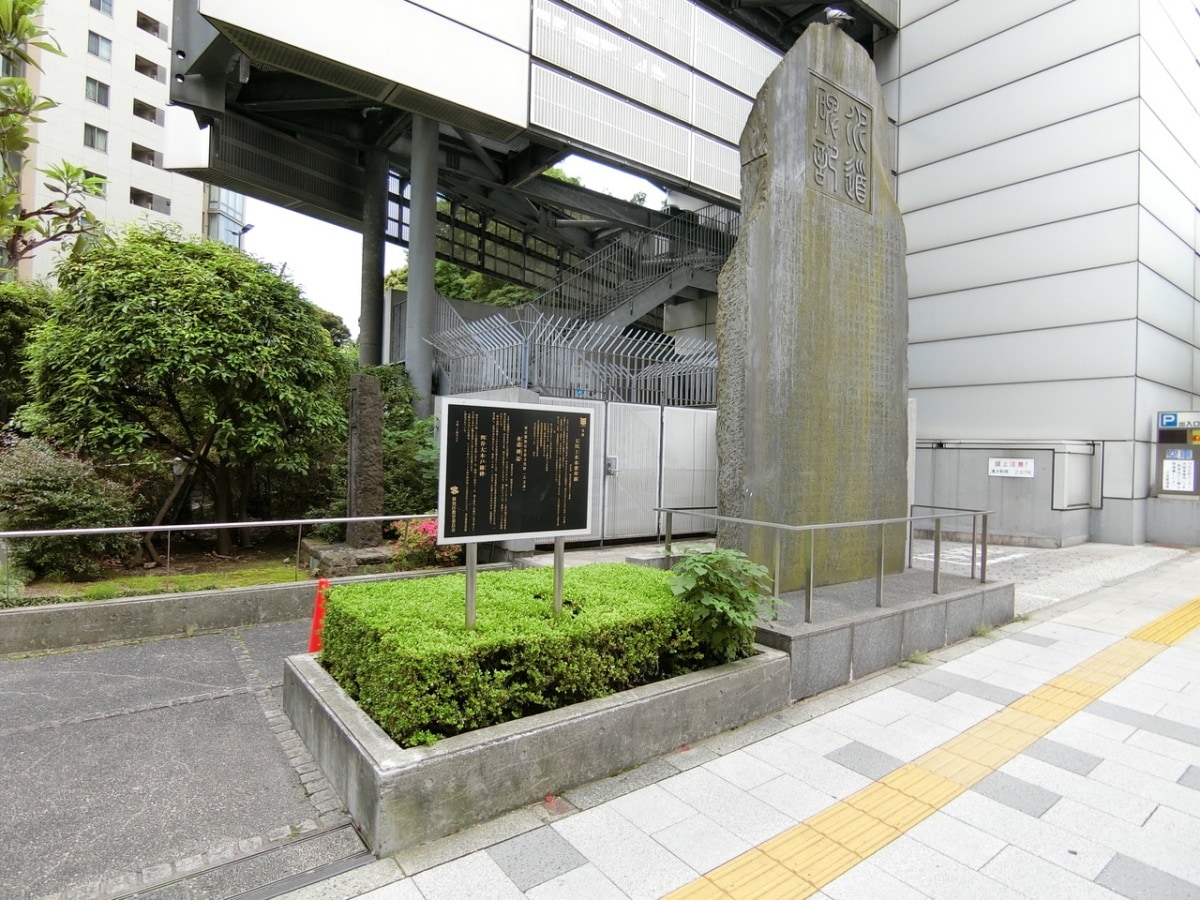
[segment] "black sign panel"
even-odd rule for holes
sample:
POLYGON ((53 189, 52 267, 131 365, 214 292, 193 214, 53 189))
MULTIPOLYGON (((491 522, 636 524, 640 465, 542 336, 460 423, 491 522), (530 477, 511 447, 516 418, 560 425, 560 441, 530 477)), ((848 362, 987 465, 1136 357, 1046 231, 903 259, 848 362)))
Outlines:
POLYGON ((445 544, 504 538, 529 538, 588 533, 590 517, 590 489, 591 411, 585 408, 550 407, 528 404, 489 403, 446 400, 441 423, 441 470, 439 504, 439 541, 445 544))

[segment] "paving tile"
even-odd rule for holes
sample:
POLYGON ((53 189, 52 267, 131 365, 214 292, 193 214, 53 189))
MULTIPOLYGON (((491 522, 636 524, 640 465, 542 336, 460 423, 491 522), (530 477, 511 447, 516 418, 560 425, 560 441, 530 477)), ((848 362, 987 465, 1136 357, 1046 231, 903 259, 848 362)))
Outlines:
POLYGON ((972 868, 978 870, 1008 845, 1003 841, 968 824, 938 811, 908 831, 907 836, 972 868))
POLYGON ((902 836, 875 854, 868 862, 912 889, 936 900, 1018 900, 1022 895, 946 855, 906 836, 902 836))
POLYGON ((692 881, 701 874, 693 870, 649 836, 607 807, 601 806, 556 822, 552 826, 618 888, 635 900, 656 898, 692 881))
POLYGON ((850 742, 850 739, 821 725, 817 722, 810 721, 779 733, 775 739, 783 739, 818 754, 823 755, 850 742))
POLYGON ((1200 885, 1190 883, 1125 855, 1119 853, 1097 877, 1097 883, 1133 900, 1195 900, 1200 897, 1200 885))
POLYGON ((1007 843, 1021 848, 1039 857, 1088 879, 1093 879, 1114 855, 1114 851, 1077 833, 1058 826, 1047 820, 1061 804, 1057 804, 1041 818, 1031 817, 975 792, 968 791, 945 806, 943 812, 1007 843))
POLYGON ((784 774, 771 782, 754 789, 750 793, 795 821, 801 821, 827 808, 835 802, 835 798, 803 782, 789 774, 784 774))
POLYGON ((668 827, 696 814, 696 810, 656 784, 617 798, 609 802, 608 806, 641 830, 652 835, 663 828, 668 827))
POLYGON ((411 880, 419 890, 424 900, 521 900, 524 895, 486 852, 480 851, 413 876, 411 880))
POLYGON ((388 884, 364 894, 357 895, 357 900, 425 900, 420 891, 410 879, 406 879, 388 884))
POLYGON ((823 725, 849 738, 895 756, 905 761, 910 761, 936 745, 928 740, 922 740, 912 736, 899 734, 893 729, 878 725, 854 714, 852 707, 831 713, 822 719, 823 725))
POLYGON ((828 795, 832 799, 841 799, 868 785, 871 780, 829 760, 825 756, 797 748, 794 744, 769 740, 748 748, 747 752, 759 757, 802 782, 828 795))
POLYGON ((1200 818, 1200 792, 1189 789, 1175 781, 1157 777, 1106 759, 1090 776, 1093 781, 1126 791, 1152 802, 1170 807, 1186 814, 1200 818))
POLYGON ((921 676, 902 683, 895 687, 900 690, 934 702, 940 701, 952 693, 954 689, 921 676))
POLYGON ((979 679, 964 676, 948 670, 944 667, 928 673, 922 677, 932 683, 971 696, 1005 706, 1021 698, 1023 694, 1019 692, 994 685, 979 679))
POLYGON ((1007 636, 1009 639, 1031 644, 1040 647, 1049 647, 1058 643, 1058 639, 1027 631, 1022 632, 1015 632, 1007 636))
POLYGON ((703 768, 717 775, 742 790, 749 790, 773 780, 783 774, 778 768, 749 753, 736 751, 704 764, 703 768))
POLYGON ((660 783, 663 788, 734 834, 753 845, 773 837, 796 823, 796 821, 748 793, 737 788, 705 769, 693 769, 660 783))
POLYGON ((593 865, 589 863, 546 882, 526 892, 525 896, 530 900, 627 900, 627 895, 617 887, 593 865))
POLYGON ((1080 726, 1073 718, 1057 728, 1047 737, 1054 742, 1097 757, 1118 762, 1140 771, 1170 780, 1177 780, 1187 768, 1187 763, 1128 742, 1115 741, 1080 726))
POLYGON ((872 780, 878 780, 903 766, 905 761, 861 743, 855 741, 824 755, 830 760, 872 780))
POLYGON ((982 873, 1016 890, 1026 897, 1069 898, 1073 900, 1111 900, 1117 896, 1113 892, 1082 877, 1052 864, 1016 847, 1008 847, 982 868, 982 873))
POLYGON ((862 900, 867 897, 873 900, 927 900, 928 895, 917 890, 868 862, 862 862, 825 886, 823 890, 824 894, 833 900, 862 900))
POLYGON ((1062 797, 1057 794, 1001 771, 997 771, 986 777, 976 784, 972 789, 983 795, 1033 817, 1039 817, 1062 797))
POLYGON ((1087 775, 1102 761, 1101 757, 1080 750, 1065 744, 1044 738, 1027 747, 1023 752, 1028 756, 1080 775, 1087 775))
POLYGON ((526 891, 550 879, 574 870, 587 862, 576 850, 551 828, 544 827, 490 847, 486 852, 516 886, 522 891, 526 891))
POLYGON ((698 873, 706 873, 752 849, 752 845, 714 822, 705 816, 697 814, 657 832, 653 838, 698 873))
POLYGON ((1138 795, 1127 789, 1104 783, 1095 778, 1096 770, 1092 773, 1092 777, 1079 776, 1035 759, 1019 756, 1004 766, 1004 772, 1032 783, 1050 791, 1054 791, 1100 811, 1125 819, 1136 825, 1141 825, 1154 810, 1156 801, 1138 795))
POLYGON ((1193 726, 1173 721, 1165 718, 1144 713, 1099 699, 1088 706, 1086 711, 1123 723, 1195 746, 1200 748, 1200 727, 1193 726))
POLYGON ((1200 790, 1200 766, 1189 765, 1187 769, 1179 778, 1177 783, 1189 788, 1196 790, 1200 790))
POLYGON ((1183 741, 1139 729, 1135 729, 1133 733, 1126 739, 1126 743, 1135 747, 1147 749, 1159 754, 1185 763, 1200 765, 1200 746, 1196 746, 1183 741))

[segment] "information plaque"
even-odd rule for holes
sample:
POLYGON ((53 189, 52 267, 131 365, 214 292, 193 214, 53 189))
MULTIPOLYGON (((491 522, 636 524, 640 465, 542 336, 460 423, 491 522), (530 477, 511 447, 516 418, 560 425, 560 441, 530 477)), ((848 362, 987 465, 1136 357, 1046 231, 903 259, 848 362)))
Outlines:
POLYGON ((544 538, 586 534, 590 532, 591 488, 592 413, 586 408, 447 399, 443 403, 441 422, 438 543, 470 543, 499 539, 544 538))

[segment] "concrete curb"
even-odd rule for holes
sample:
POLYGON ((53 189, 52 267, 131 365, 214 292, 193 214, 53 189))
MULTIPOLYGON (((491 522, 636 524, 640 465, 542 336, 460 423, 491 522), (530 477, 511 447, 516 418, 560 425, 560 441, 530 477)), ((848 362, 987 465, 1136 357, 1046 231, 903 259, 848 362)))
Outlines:
POLYGON ((441 740, 431 747, 400 748, 352 701, 311 655, 291 656, 285 661, 283 709, 325 774, 343 798, 365 841, 378 856, 394 854, 586 783, 618 773, 687 744, 775 712, 788 706, 789 664, 785 654, 762 646, 755 657, 441 740))
MULTIPOLYGON (((52 604, 0 610, 0 655, 49 651, 119 641, 124 642, 175 636, 311 617, 315 599, 316 581, 307 580, 290 583, 197 592, 165 594, 100 601, 52 604)), ((455 568, 330 579, 333 585, 458 573, 465 570, 455 568)), ((479 565, 480 570, 509 568, 507 564, 479 565)))

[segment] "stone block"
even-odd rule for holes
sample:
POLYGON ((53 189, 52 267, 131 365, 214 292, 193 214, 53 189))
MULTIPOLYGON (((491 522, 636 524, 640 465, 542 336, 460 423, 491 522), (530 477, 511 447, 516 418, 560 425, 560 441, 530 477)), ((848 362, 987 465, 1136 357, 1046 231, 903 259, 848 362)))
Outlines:
POLYGON ((856 622, 853 627, 852 656, 852 677, 857 678, 896 664, 901 660, 903 613, 898 612, 884 613, 863 621, 856 622))
POLYGON ((900 654, 902 659, 906 659, 914 654, 926 652, 943 647, 946 643, 946 625, 947 621, 946 602, 935 601, 930 603, 903 609, 903 630, 900 654))
POLYGON ((948 599, 947 604, 946 644, 951 644, 971 637, 975 628, 983 623, 983 594, 974 592, 967 595, 948 599))

